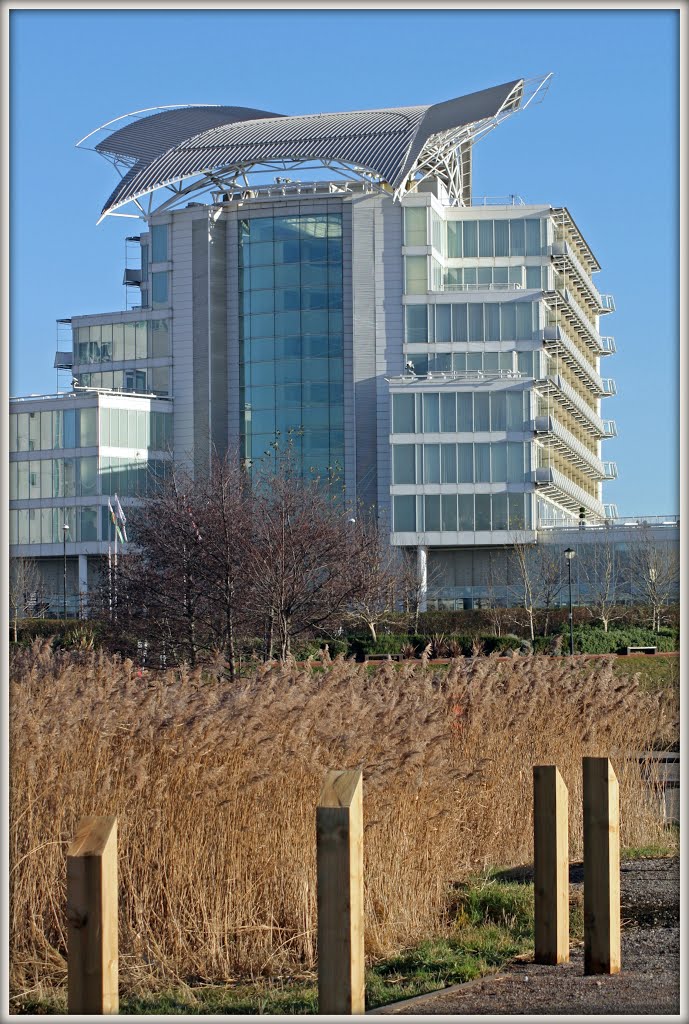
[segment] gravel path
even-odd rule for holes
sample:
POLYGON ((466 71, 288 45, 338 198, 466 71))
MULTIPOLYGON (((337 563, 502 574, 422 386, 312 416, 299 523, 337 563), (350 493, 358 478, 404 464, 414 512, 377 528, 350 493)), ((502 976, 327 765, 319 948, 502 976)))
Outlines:
MULTIPOLYGON (((622 971, 614 976, 583 976, 583 944, 571 947, 569 963, 557 966, 535 965, 531 957, 520 959, 489 977, 375 1010, 375 1014, 421 1015, 500 1014, 624 1014, 678 1014, 680 1010, 679 909, 679 858, 626 861, 621 866, 622 938, 622 971)), ((573 891, 583 886, 583 869, 581 865, 571 865, 570 881, 573 891)), ((512 877, 527 878, 528 874, 513 872, 512 877)))

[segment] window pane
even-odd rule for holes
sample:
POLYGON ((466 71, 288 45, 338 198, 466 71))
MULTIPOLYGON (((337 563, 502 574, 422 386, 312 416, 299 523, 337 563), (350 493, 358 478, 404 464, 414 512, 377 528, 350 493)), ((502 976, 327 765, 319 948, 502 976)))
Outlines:
POLYGON ((493 231, 493 220, 481 220, 479 223, 479 256, 484 257, 489 257, 494 255, 493 231))
POLYGON ((40 483, 41 498, 51 498, 55 496, 53 493, 53 459, 46 459, 41 462, 41 485, 40 483))
POLYGON ((427 532, 440 530, 440 495, 425 495, 424 500, 424 530, 427 532))
POLYGON ((489 397, 488 393, 476 393, 474 396, 474 431, 489 431, 490 427, 489 414, 489 397))
POLYGON ((512 256, 525 256, 525 243, 524 220, 512 220, 510 224, 510 247, 512 256))
POLYGON ((480 483, 490 483, 490 444, 484 443, 475 443, 474 448, 475 474, 475 482, 480 483))
POLYGON ((79 438, 81 447, 94 447, 98 444, 97 433, 97 410, 94 406, 93 408, 82 408, 79 412, 79 438))
POLYGON ((396 444, 392 446, 393 456, 393 484, 416 484, 415 470, 414 445, 410 444, 396 444))
POLYGON ((414 402, 414 394, 395 394, 393 397, 393 432, 398 433, 411 433, 415 432, 414 402))
POLYGON ((500 306, 501 332, 501 340, 508 340, 512 341, 516 340, 516 303, 507 303, 500 306))
POLYGON ((483 311, 483 303, 471 303, 469 306, 469 341, 484 341, 483 311))
POLYGON ((84 506, 80 508, 80 541, 94 541, 98 539, 97 534, 97 507, 92 507, 84 506))
POLYGON ((440 398, 440 430, 443 432, 455 432, 457 429, 456 406, 456 395, 453 391, 452 393, 441 393, 440 398))
POLYGON ((168 321, 159 319, 149 322, 150 337, 149 350, 152 358, 159 358, 169 355, 169 340, 168 321))
POLYGON ((427 229, 426 224, 427 212, 427 208, 425 207, 406 207, 404 213, 405 245, 411 246, 416 245, 427 245, 427 229))
POLYGON ((521 529, 525 529, 524 505, 525 495, 521 493, 517 494, 508 494, 509 516, 509 526, 510 530, 521 529))
POLYGON ((439 394, 425 394, 423 397, 423 429, 424 433, 435 432, 439 431, 439 394))
POLYGON ((498 303, 487 303, 484 305, 485 321, 485 341, 500 341, 500 307, 498 303))
POLYGON ((506 393, 507 411, 507 430, 522 430, 524 421, 523 412, 523 391, 509 391, 506 393))
POLYGON ((524 465, 524 445, 520 442, 508 442, 507 447, 507 478, 508 482, 523 482, 525 478, 524 465))
POLYGON ((76 447, 75 428, 75 410, 65 410, 63 414, 64 426, 64 448, 72 448, 76 447))
POLYGON ((501 431, 506 429, 506 399, 505 392, 494 392, 491 396, 490 406, 491 416, 491 430, 496 431, 501 431))
MULTIPOLYGON (((40 446, 42 450, 50 450, 53 446, 52 431, 53 415, 52 411, 44 411, 40 413, 41 419, 41 441, 40 446)), ((11 446, 9 450, 13 450, 11 446)))
POLYGON ((406 305, 406 339, 408 343, 419 343, 428 341, 427 308, 427 304, 406 305))
POLYGON ((440 446, 436 444, 430 445, 424 445, 423 459, 424 461, 424 470, 423 483, 440 483, 440 446))
POLYGON ((516 304, 516 340, 531 340, 532 336, 532 303, 521 302, 516 304))
POLYGON ((462 258, 462 222, 450 220, 447 223, 447 254, 448 258, 462 258))
POLYGON ((468 341, 467 303, 452 304, 452 315, 453 321, 452 325, 453 333, 453 341, 458 342, 464 342, 468 341))
POLYGON ((463 257, 478 257, 478 244, 477 221, 465 221, 463 225, 463 257))
POLYGON ((97 494, 97 458, 94 456, 79 459, 80 488, 80 492, 82 496, 97 494))
POLYGON ((493 482, 503 482, 507 481, 507 448, 506 443, 498 443, 491 446, 491 474, 493 482))
POLYGON ((525 225, 526 256, 539 256, 542 254, 540 236, 540 219, 526 219, 525 225))
POLYGON ((454 444, 441 444, 441 483, 453 483, 457 482, 457 446, 454 444))
POLYGON ((416 506, 415 495, 398 495, 393 497, 393 530, 396 532, 412 532, 416 530, 416 516, 415 512, 416 506))
POLYGON ((136 359, 144 359, 148 357, 147 346, 147 323, 144 321, 140 321, 135 324, 135 355, 136 359))
POLYGON ((487 494, 475 494, 475 530, 490 530, 491 495, 487 494))
POLYGON ((460 392, 457 396, 458 426, 458 432, 473 432, 472 393, 460 392))
POLYGON ((508 529, 507 493, 498 493, 492 495, 492 530, 504 530, 508 529))
POLYGON ((453 494, 451 495, 441 495, 441 529, 445 531, 457 531, 457 496, 453 494))
POLYGON ((458 530, 474 531, 474 496, 471 494, 458 494, 458 530))
POLYGON ((151 274, 152 284, 152 304, 154 308, 167 306, 168 302, 168 272, 159 272, 151 274))
POLYGON ((405 290, 406 294, 423 294, 427 292, 428 288, 428 262, 426 256, 405 256, 405 290))
POLYGON ((474 483, 473 464, 473 445, 469 443, 460 443, 458 446, 458 483, 474 483))
POLYGON ((435 341, 445 343, 451 342, 451 306, 448 304, 439 304, 435 306, 435 341))
POLYGON ((40 412, 31 412, 29 415, 29 451, 35 451, 40 449, 40 412))
POLYGON ((495 256, 501 257, 505 257, 509 255, 509 220, 494 220, 494 227, 495 251, 495 256))
POLYGON ((153 225, 151 228, 151 258, 152 262, 159 262, 168 260, 168 225, 153 225))

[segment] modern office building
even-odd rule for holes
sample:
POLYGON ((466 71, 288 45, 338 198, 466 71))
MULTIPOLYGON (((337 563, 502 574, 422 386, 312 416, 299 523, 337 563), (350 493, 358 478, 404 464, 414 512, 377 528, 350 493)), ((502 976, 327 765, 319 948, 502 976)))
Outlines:
POLYGON ((101 215, 135 215, 142 229, 127 239, 139 256, 125 271, 125 283, 137 296, 129 309, 61 321, 71 336, 54 363, 72 379, 65 393, 13 400, 11 411, 11 553, 40 557, 49 594, 58 594, 67 555, 71 603, 90 589, 113 540, 107 498, 117 492, 125 505, 163 474, 170 458, 205 473, 211 453, 239 449, 249 471, 277 439, 289 438, 305 473, 343 475, 347 500, 375 509, 395 545, 418 550, 421 576, 442 577, 442 602, 464 604, 480 593, 488 554, 518 540, 534 543, 545 528, 577 523, 582 511, 588 526, 610 522, 616 511, 603 501, 603 482, 617 475, 601 444, 617 432, 601 405, 616 389, 601 367, 616 345, 602 327, 615 302, 593 282, 600 266, 566 207, 474 198, 471 149, 482 136, 544 94, 550 76, 536 81, 516 81, 434 105, 302 116, 223 106, 190 106, 143 111, 112 122, 80 142, 110 160, 121 176, 101 215))

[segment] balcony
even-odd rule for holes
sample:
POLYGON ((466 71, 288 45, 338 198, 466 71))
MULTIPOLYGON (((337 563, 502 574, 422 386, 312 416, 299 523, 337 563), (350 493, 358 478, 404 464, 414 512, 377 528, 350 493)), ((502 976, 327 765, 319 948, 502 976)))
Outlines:
POLYGON ((616 308, 614 297, 612 294, 600 293, 601 305, 599 311, 601 314, 615 312, 616 308))
POLYGON ((531 471, 532 480, 543 494, 573 512, 578 512, 580 505, 595 516, 601 519, 605 519, 605 510, 602 502, 574 483, 558 470, 552 467, 541 467, 531 471))
POLYGON ((608 504, 604 504, 606 519, 618 519, 618 506, 612 502, 608 504))
POLYGON ((595 369, 582 354, 578 348, 569 338, 559 325, 549 325, 544 328, 544 343, 548 350, 558 349, 562 358, 579 379, 588 387, 600 395, 604 395, 603 380, 595 369))
POLYGON ((557 450, 581 470, 596 480, 612 478, 606 476, 606 466, 611 464, 604 463, 556 419, 552 416, 547 415, 536 417, 532 423, 532 428, 536 434, 541 435, 546 446, 557 450))
POLYGON ((543 296, 546 303, 553 312, 559 312, 568 322, 572 328, 579 336, 595 356, 602 355, 602 347, 601 336, 589 318, 581 309, 569 290, 565 289, 544 292, 543 296))
POLYGON ((574 250, 566 240, 559 240, 549 246, 549 253, 556 268, 562 273, 568 272, 576 278, 579 287, 584 294, 591 308, 593 316, 597 315, 601 307, 601 296, 584 267, 579 260, 574 250))
POLYGON ((603 378, 602 381, 603 389, 602 393, 604 397, 611 397, 617 394, 615 381, 611 378, 603 378))
POLYGON ((604 422, 594 409, 590 407, 564 379, 558 374, 539 379, 536 384, 540 393, 545 395, 549 394, 558 398, 579 423, 585 427, 598 437, 613 436, 617 435, 606 435, 604 422))
POLYGON ((618 475, 617 464, 613 461, 607 461, 602 463, 604 471, 603 479, 608 480, 612 480, 617 479, 618 475))
POLYGON ((602 350, 600 354, 605 355, 615 354, 617 350, 614 336, 601 336, 602 350))
POLYGON ((610 438, 617 437, 618 433, 615 420, 603 420, 603 438, 610 438))

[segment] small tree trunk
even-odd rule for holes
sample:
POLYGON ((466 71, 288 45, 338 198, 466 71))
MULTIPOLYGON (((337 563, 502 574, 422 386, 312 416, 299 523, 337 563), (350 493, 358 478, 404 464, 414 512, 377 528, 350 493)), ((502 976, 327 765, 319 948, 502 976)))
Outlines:
POLYGON ((377 640, 377 636, 375 627, 375 623, 368 621, 368 627, 370 632, 373 643, 375 644, 377 640))

